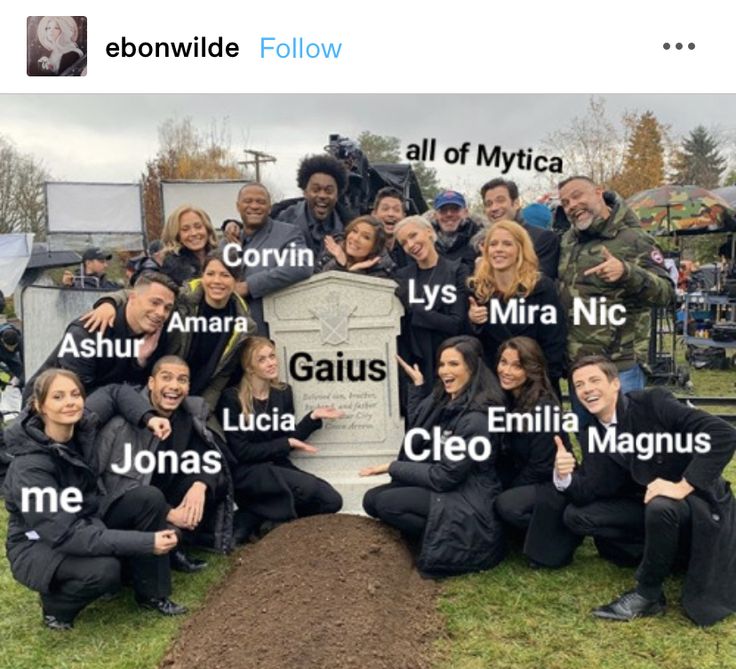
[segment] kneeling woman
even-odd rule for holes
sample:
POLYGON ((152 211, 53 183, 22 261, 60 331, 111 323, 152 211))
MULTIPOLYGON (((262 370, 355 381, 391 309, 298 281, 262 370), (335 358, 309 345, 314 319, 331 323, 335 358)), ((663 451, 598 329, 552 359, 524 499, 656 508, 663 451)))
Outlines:
MULTIPOLYGON (((149 486, 143 486, 117 500, 101 519, 96 513, 100 504, 96 450, 98 420, 102 423, 113 416, 102 414, 113 406, 136 424, 144 416, 147 405, 135 415, 136 393, 130 386, 120 386, 115 390, 100 389, 90 399, 90 406, 98 407, 92 399, 105 392, 121 392, 114 402, 100 401, 100 416, 85 411, 83 386, 75 374, 67 370, 49 369, 38 376, 34 384, 32 403, 5 432, 8 451, 13 457, 5 483, 6 508, 9 512, 7 553, 13 575, 19 582, 40 593, 45 625, 53 629, 69 629, 78 613, 96 598, 120 588, 121 566, 117 558, 128 558, 137 601, 142 607, 155 609, 168 616, 186 612, 185 608, 170 601, 171 584, 168 552, 177 546, 176 532, 166 529, 167 504, 161 492, 149 486), (35 488, 44 490, 44 496, 37 499, 27 491, 35 488), (74 507, 63 508, 60 502, 68 501, 73 493, 74 507)), ((147 425, 159 436, 164 435, 166 420, 151 417, 147 425)))
MULTIPOLYGON (((504 556, 503 530, 493 511, 493 501, 502 489, 494 469, 495 445, 486 459, 474 459, 466 452, 459 457, 453 452, 451 457, 443 451, 436 455, 431 444, 418 445, 415 437, 412 447, 414 454, 430 448, 429 457, 423 461, 412 461, 407 457, 406 446, 401 449, 399 459, 389 464, 366 468, 359 473, 363 476, 389 473, 393 482, 368 490, 362 503, 368 514, 396 527, 411 539, 422 542, 417 565, 424 574, 439 576, 482 570, 495 566, 504 556)), ((417 403, 417 393, 425 381, 417 364, 412 367, 400 359, 400 363, 413 382, 409 400, 409 424, 413 428, 422 428, 430 434, 441 431, 444 441, 450 436, 459 437, 467 446, 474 437, 488 438, 488 407, 502 405, 501 392, 495 379, 482 360, 482 348, 477 339, 465 336, 449 338, 440 346, 438 354, 438 383, 430 395, 417 403)))
POLYGON ((322 420, 340 418, 344 414, 333 407, 318 407, 296 424, 292 391, 289 385, 279 381, 279 369, 274 342, 264 337, 250 337, 244 348, 241 360, 244 373, 239 387, 230 388, 223 393, 220 404, 220 416, 227 440, 227 454, 232 474, 236 501, 240 510, 236 513, 235 540, 241 544, 266 521, 281 522, 312 515, 338 512, 342 506, 342 497, 327 482, 297 468, 289 458, 291 450, 314 454, 318 450, 305 442, 309 435, 322 426, 322 420))
MULTIPOLYGON (((566 434, 552 431, 530 431, 505 433, 497 466, 504 491, 496 500, 496 511, 505 522, 518 529, 525 531, 530 526, 538 491, 537 486, 543 484, 549 485, 552 479, 556 451, 555 436, 560 435, 569 451, 570 447, 566 434)), ((506 412, 535 416, 538 409, 551 415, 561 407, 547 374, 546 361, 539 344, 531 338, 522 336, 509 339, 501 344, 498 353, 497 373, 502 389, 506 392, 506 412)))

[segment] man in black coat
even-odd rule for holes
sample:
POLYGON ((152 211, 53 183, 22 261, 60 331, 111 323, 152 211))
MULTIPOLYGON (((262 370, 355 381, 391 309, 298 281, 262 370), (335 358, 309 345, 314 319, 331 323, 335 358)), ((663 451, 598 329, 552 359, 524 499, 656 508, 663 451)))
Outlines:
POLYGON ((62 340, 27 383, 24 392, 24 403, 30 396, 35 379, 42 371, 52 367, 67 369, 76 373, 89 393, 100 387, 112 383, 143 383, 147 378, 147 372, 165 349, 165 325, 172 311, 178 288, 171 279, 162 274, 152 272, 141 275, 125 301, 117 310, 114 325, 106 330, 104 335, 89 332, 79 318, 68 326, 62 340))
POLYGON ((109 262, 112 258, 112 254, 103 252, 99 247, 87 247, 82 256, 82 267, 73 274, 69 271, 65 271, 62 280, 64 285, 80 289, 89 289, 113 291, 118 290, 123 286, 107 279, 106 272, 109 262))
POLYGON ((483 185, 480 191, 486 215, 491 224, 499 220, 510 220, 520 223, 530 236, 539 261, 539 267, 541 272, 553 280, 557 278, 560 252, 560 242, 558 237, 553 231, 526 224, 521 216, 521 203, 517 184, 513 181, 500 178, 494 178, 483 185))
POLYGON ((383 187, 376 194, 371 214, 382 223, 386 237, 385 248, 395 265, 397 269, 407 266, 411 261, 409 257, 398 242, 395 236, 395 227, 406 215, 406 209, 402 192, 392 187, 383 187))
POLYGON ((461 193, 454 191, 443 191, 434 199, 435 217, 433 224, 437 237, 436 248, 441 255, 451 260, 460 260, 467 270, 468 274, 472 274, 478 253, 471 243, 474 236, 481 230, 481 226, 470 218, 465 198, 461 193))
MULTIPOLYGON (((217 439, 206 426, 209 410, 202 398, 189 396, 190 370, 186 362, 177 356, 169 355, 159 359, 154 366, 145 389, 140 389, 140 396, 151 408, 150 415, 168 418, 171 428, 170 434, 162 439, 143 426, 119 414, 111 418, 100 430, 97 448, 101 476, 106 492, 102 507, 103 512, 131 490, 151 485, 162 491, 167 503, 167 522, 183 531, 192 533, 191 537, 198 543, 226 552, 230 549, 232 518, 232 492, 227 469, 217 439), (155 455, 158 465, 151 471, 142 471, 133 465, 144 450, 155 455)), ((192 572, 205 568, 206 562, 190 557, 182 549, 171 552, 171 567, 179 571, 192 572)))
POLYGON ((736 431, 723 420, 684 406, 662 388, 621 394, 617 367, 603 356, 587 356, 574 363, 570 377, 581 402, 597 421, 590 429, 588 451, 595 451, 576 472, 573 456, 558 443, 553 484, 572 502, 564 511, 564 523, 574 534, 608 538, 626 537, 643 540, 643 555, 636 573, 637 587, 609 604, 595 609, 593 615, 603 619, 624 620, 665 613, 662 583, 678 562, 687 565, 682 601, 686 614, 699 625, 711 625, 736 610, 736 506, 729 485, 722 475, 736 448, 736 431), (634 486, 639 495, 625 495, 634 486))
POLYGON ((316 258, 321 258, 325 254, 324 240, 326 236, 341 234, 349 220, 342 220, 338 210, 338 202, 348 187, 348 174, 342 163, 332 156, 324 154, 305 157, 298 168, 297 179, 298 186, 303 192, 305 199, 292 205, 278 214, 278 219, 296 225, 301 232, 309 248, 311 248, 316 258))

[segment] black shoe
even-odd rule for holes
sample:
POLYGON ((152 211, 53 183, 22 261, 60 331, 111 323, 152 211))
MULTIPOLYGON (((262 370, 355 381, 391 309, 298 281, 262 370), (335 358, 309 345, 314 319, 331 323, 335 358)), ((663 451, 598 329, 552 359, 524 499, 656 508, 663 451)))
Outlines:
POLYGON ((606 605, 596 608, 591 612, 593 616, 605 619, 621 621, 629 621, 636 618, 663 615, 666 609, 666 600, 663 593, 658 600, 651 600, 647 599, 634 590, 625 593, 616 600, 606 605))
POLYGON ((191 573, 201 571, 207 567, 207 562, 203 560, 189 556, 182 550, 175 550, 170 553, 170 560, 171 568, 174 570, 186 573, 191 573))
POLYGON ((261 524, 257 532, 257 538, 261 539, 281 525, 285 523, 282 522, 269 520, 264 520, 261 524))
POLYGON ((163 615, 168 616, 182 615, 188 612, 187 608, 181 605, 179 605, 167 598, 162 598, 158 599, 154 598, 140 598, 136 595, 136 601, 140 607, 155 610, 163 615))
POLYGON ((43 617, 43 624, 49 629, 59 631, 64 631, 73 629, 73 623, 70 621, 63 621, 52 615, 46 615, 46 613, 43 617))

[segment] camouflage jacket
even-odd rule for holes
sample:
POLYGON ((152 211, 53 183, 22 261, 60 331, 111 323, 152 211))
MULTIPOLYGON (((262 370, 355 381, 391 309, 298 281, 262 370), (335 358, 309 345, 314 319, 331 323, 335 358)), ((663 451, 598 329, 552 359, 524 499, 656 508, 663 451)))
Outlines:
POLYGON ((637 363, 646 368, 651 323, 650 310, 653 306, 666 306, 674 300, 674 287, 664 266, 663 255, 651 236, 644 232, 636 215, 616 193, 606 192, 605 198, 611 212, 607 220, 597 219, 586 231, 578 231, 573 226, 562 236, 559 270, 560 294, 563 307, 568 316, 569 331, 568 342, 568 354, 571 362, 584 355, 601 354, 610 357, 620 370, 625 370, 637 363), (626 308, 623 325, 605 324, 590 324, 578 308, 576 320, 574 308, 576 302, 588 308, 593 297, 606 299, 605 307, 620 304, 626 308), (585 277, 585 271, 604 261, 601 250, 604 245, 613 256, 624 262, 625 272, 618 282, 606 282, 594 274, 585 277))

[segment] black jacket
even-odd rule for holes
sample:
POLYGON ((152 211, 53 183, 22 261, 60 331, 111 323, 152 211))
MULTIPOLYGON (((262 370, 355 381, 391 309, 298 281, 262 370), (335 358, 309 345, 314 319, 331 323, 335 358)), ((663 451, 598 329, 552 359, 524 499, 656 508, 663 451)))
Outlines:
MULTIPOLYGON (((281 468, 298 469, 289 458, 290 452, 289 437, 305 440, 316 430, 322 427, 322 419, 312 419, 308 413, 295 426, 294 431, 283 431, 278 425, 266 430, 227 430, 224 411, 228 412, 228 423, 232 426, 237 426, 242 410, 236 387, 231 387, 222 394, 220 404, 220 418, 225 431, 227 446, 225 454, 229 462, 237 497, 241 499, 246 496, 248 501, 247 509, 259 516, 277 521, 291 520, 297 517, 293 493, 279 473, 281 468)), ((282 389, 270 389, 267 412, 272 415, 275 408, 281 417, 288 414, 294 415, 294 405, 292 389, 288 385, 282 389)), ((254 408, 253 417, 265 413, 263 409, 254 408)))
MULTIPOLYGON (((417 563, 419 570, 428 575, 443 576, 488 569, 499 563, 504 558, 505 548, 503 529, 493 510, 494 499, 502 490, 494 467, 496 442, 492 440, 493 450, 490 459, 478 462, 469 457, 456 461, 444 458, 419 462, 408 460, 401 448, 399 459, 390 464, 389 472, 394 482, 410 486, 420 486, 431 491, 430 510, 417 563)), ((448 402, 438 413, 437 401, 430 395, 417 403, 418 390, 413 386, 410 395, 408 426, 425 428, 430 434, 435 426, 439 426, 445 436, 453 435, 462 437, 466 444, 475 436, 489 437, 487 407, 472 406, 467 408, 457 403, 448 402)))
POLYGON ((106 330, 102 340, 118 341, 126 352, 129 346, 131 355, 122 357, 113 353, 112 357, 76 357, 68 349, 60 356, 61 348, 68 333, 79 351, 83 341, 95 341, 99 333, 89 333, 77 318, 67 328, 64 336, 46 360, 26 384, 23 396, 24 402, 30 397, 35 380, 39 374, 49 368, 62 368, 75 372, 80 378, 88 394, 96 389, 109 384, 123 383, 140 384, 147 382, 149 371, 153 365, 165 352, 167 344, 166 324, 161 334, 156 348, 143 367, 139 365, 134 353, 133 342, 141 337, 133 333, 128 326, 125 316, 126 299, 116 310, 114 325, 106 330))
POLYGON ((83 274, 79 269, 74 273, 72 286, 77 289, 114 290, 119 290, 123 287, 115 282, 108 280, 106 274, 99 275, 93 274, 83 274))
POLYGON ((468 302, 466 288, 467 270, 458 259, 453 261, 440 256, 438 263, 430 273, 430 286, 455 286, 456 299, 449 304, 437 299, 432 309, 426 309, 425 304, 410 303, 409 281, 414 281, 414 285, 418 286, 419 268, 414 262, 396 272, 394 277, 398 284, 397 294, 405 309, 405 314, 402 319, 399 343, 400 355, 411 364, 418 363, 425 380, 425 392, 431 387, 435 380, 435 361, 438 348, 445 339, 463 333, 466 326, 466 317, 468 302))
POLYGON ((654 455, 650 460, 644 460, 633 454, 586 458, 581 468, 573 474, 571 486, 563 493, 566 499, 578 506, 587 504, 597 499, 631 495, 632 486, 638 489, 642 499, 646 486, 657 478, 678 482, 684 477, 695 489, 686 499, 692 513, 692 534, 689 562, 683 589, 682 604, 688 616, 699 625, 711 625, 736 610, 736 506, 729 483, 721 475, 736 450, 736 430, 722 420, 701 411, 684 406, 663 389, 654 388, 646 391, 635 391, 619 397, 616 412, 618 433, 632 433, 710 434, 710 447, 709 453, 678 453, 654 455))
POLYGON ((345 225, 338 212, 337 206, 326 221, 318 221, 314 219, 309 211, 306 200, 302 200, 281 211, 277 216, 278 220, 293 224, 301 231, 308 247, 312 249, 315 259, 321 258, 324 253, 324 238, 328 235, 335 236, 343 233, 345 225))
POLYGON ((539 269, 543 274, 553 280, 557 279, 560 254, 560 239, 557 234, 553 231, 526 224, 522 221, 520 221, 524 228, 530 236, 537 256, 539 261, 539 269))
MULTIPOLYGON (((533 432, 515 432, 503 434, 501 441, 501 449, 496 466, 504 489, 527 485, 546 483, 550 481, 552 476, 556 452, 556 446, 554 440, 555 433, 531 431, 533 432)), ((540 401, 538 407, 551 407, 558 406, 557 402, 549 399, 540 401)), ((570 451, 569 442, 564 432, 561 436, 570 451)), ((508 408, 508 412, 514 412, 518 409, 508 408)), ((536 406, 529 411, 534 412, 536 406)))
POLYGON ((477 250, 471 246, 471 240, 483 227, 470 218, 467 218, 461 223, 451 244, 447 244, 443 239, 438 222, 434 222, 433 226, 437 235, 436 249, 443 256, 451 260, 460 260, 465 266, 469 274, 472 273, 474 269, 476 257, 479 255, 477 250))
POLYGON ((201 276, 202 272, 202 267, 200 262, 195 254, 185 247, 181 247, 178 252, 170 251, 165 255, 161 268, 161 272, 167 275, 178 285, 182 285, 187 281, 201 276))
MULTIPOLYGON (((105 496, 100 506, 103 514, 121 497, 132 489, 151 484, 154 474, 150 472, 145 474, 135 470, 124 474, 116 473, 111 468, 113 464, 122 463, 126 444, 130 444, 134 456, 143 450, 156 453, 160 440, 138 420, 132 420, 124 415, 115 415, 101 427, 96 443, 99 475, 104 488, 105 496)), ((216 507, 212 513, 211 532, 203 532, 201 527, 193 537, 197 544, 224 553, 232 550, 233 488, 229 470, 224 454, 221 458, 222 470, 217 474, 204 474, 200 480, 211 488, 217 488, 216 507)), ((191 415, 193 432, 207 449, 221 453, 224 449, 223 440, 206 426, 211 411, 203 398, 191 396, 185 399, 178 410, 191 415)), ((147 413, 152 410, 148 388, 129 388, 138 394, 137 403, 147 413)))
POLYGON ((73 439, 67 444, 55 443, 45 435, 40 417, 26 410, 4 433, 12 459, 7 475, 4 488, 5 502, 9 517, 6 547, 12 573, 19 582, 36 591, 47 593, 55 571, 65 556, 127 556, 153 554, 154 533, 108 529, 100 518, 99 510, 102 490, 98 485, 96 449, 99 419, 107 420, 117 410, 124 411, 134 421, 138 410, 136 393, 125 385, 115 389, 102 389, 87 399, 85 414, 76 427, 73 439), (49 509, 22 511, 23 490, 31 487, 50 488, 59 492, 68 488, 77 488, 83 495, 82 509, 77 513, 53 512, 49 509))
MULTIPOLYGON (((563 310, 553 280, 541 275, 530 295, 525 298, 526 307, 552 305, 556 314, 556 323, 550 324, 542 322, 537 311, 535 322, 527 324, 488 322, 480 326, 470 324, 471 331, 481 340, 484 348, 484 358, 487 364, 492 370, 496 369, 497 350, 503 342, 512 337, 523 336, 532 338, 540 345, 547 363, 548 375, 553 381, 564 376, 566 369, 567 339, 567 318, 563 310)), ((504 310, 509 302, 501 298, 492 297, 487 306, 493 301, 498 302, 504 310)))
MULTIPOLYGON (((379 261, 373 266, 355 273, 358 275, 369 276, 377 278, 391 278, 394 271, 394 263, 388 252, 384 251, 379 255, 379 261)), ((335 271, 342 271, 347 272, 351 271, 347 267, 340 265, 336 259, 332 257, 321 265, 320 272, 335 271)))

